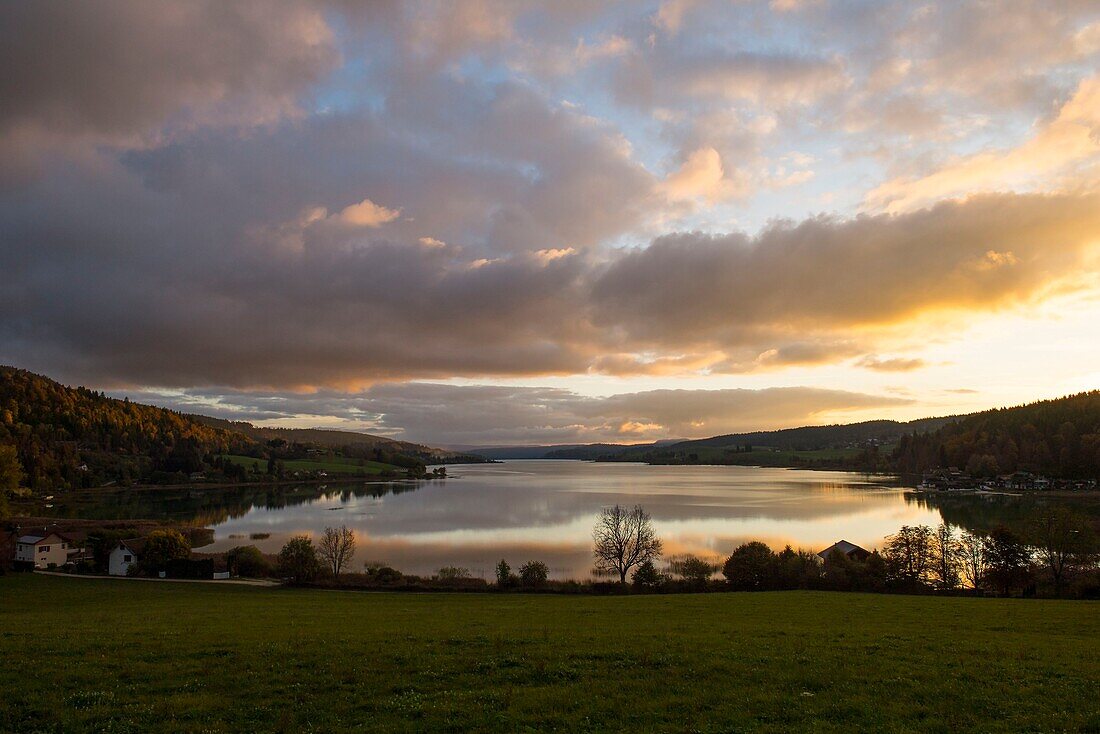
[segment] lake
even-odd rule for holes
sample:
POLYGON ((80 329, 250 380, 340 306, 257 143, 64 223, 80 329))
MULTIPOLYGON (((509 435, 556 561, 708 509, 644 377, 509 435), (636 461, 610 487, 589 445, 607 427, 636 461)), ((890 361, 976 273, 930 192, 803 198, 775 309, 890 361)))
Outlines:
POLYGON ((554 578, 590 578, 591 530, 598 512, 604 506, 641 504, 651 514, 667 555, 694 554, 719 560, 747 540, 761 540, 777 550, 788 544, 817 551, 842 538, 871 549, 904 524, 938 525, 944 519, 967 528, 986 529, 1000 523, 1019 525, 1042 499, 987 495, 952 496, 917 493, 888 478, 849 473, 733 466, 652 466, 641 464, 530 460, 495 464, 450 466, 448 479, 423 482, 359 482, 328 486, 243 487, 224 490, 135 490, 107 493, 90 491, 61 501, 52 511, 60 516, 98 518, 168 518, 213 527, 215 541, 201 550, 218 551, 249 543, 274 554, 294 534, 318 534, 327 526, 347 525, 356 531, 359 546, 353 569, 370 562, 384 563, 407 573, 430 574, 443 566, 466 566, 474 575, 492 579, 495 565, 503 557, 515 568, 529 559, 547 562, 554 578))

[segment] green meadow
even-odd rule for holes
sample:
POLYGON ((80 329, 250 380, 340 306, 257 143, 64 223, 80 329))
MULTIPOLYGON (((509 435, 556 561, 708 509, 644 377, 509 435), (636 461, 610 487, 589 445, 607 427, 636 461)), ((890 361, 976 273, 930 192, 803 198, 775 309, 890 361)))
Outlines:
POLYGON ((802 592, 610 597, 507 594, 425 594, 369 593, 10 575, 0 580, 0 730, 21 732, 424 731, 572 731, 949 732, 1100 731, 1100 604, 1088 602, 919 597, 802 592))
MULTIPOLYGON (((404 472, 404 470, 396 466, 381 462, 340 457, 328 457, 317 460, 288 460, 282 461, 287 472, 300 471, 314 472, 323 470, 329 473, 354 474, 369 474, 376 475, 386 471, 404 472)), ((238 455, 226 455, 223 457, 237 464, 243 465, 251 471, 254 467, 261 472, 267 472, 267 460, 253 457, 238 455)))

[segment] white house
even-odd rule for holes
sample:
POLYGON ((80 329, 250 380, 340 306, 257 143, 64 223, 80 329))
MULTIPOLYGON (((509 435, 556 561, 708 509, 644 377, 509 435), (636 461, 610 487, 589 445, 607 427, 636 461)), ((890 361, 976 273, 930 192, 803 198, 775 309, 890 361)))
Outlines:
POLYGON ((130 567, 137 563, 145 542, 145 538, 140 538, 122 541, 110 552, 108 563, 108 574, 116 576, 126 576, 130 567))
POLYGON ((46 568, 50 565, 62 566, 69 560, 70 556, 79 553, 80 549, 74 546, 67 537, 55 532, 44 532, 40 534, 23 535, 17 539, 16 544, 15 561, 19 564, 31 564, 35 568, 46 568))

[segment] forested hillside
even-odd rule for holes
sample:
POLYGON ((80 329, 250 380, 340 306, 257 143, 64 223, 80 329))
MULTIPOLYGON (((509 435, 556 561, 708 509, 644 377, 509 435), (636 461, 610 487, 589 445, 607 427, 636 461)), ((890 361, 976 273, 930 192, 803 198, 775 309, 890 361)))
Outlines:
POLYGON ((208 426, 172 411, 108 397, 101 393, 81 387, 71 388, 21 369, 0 366, 0 445, 14 446, 25 477, 23 485, 35 489, 61 489, 99 486, 108 482, 129 483, 152 477, 155 472, 186 473, 204 470, 204 456, 231 453, 253 444, 252 440, 241 434, 208 426))
POLYGON ((924 419, 903 423, 892 421, 873 421, 848 425, 822 426, 720 436, 678 443, 663 447, 637 448, 598 457, 609 461, 643 461, 659 464, 738 464, 913 473, 956 467, 979 479, 1022 471, 1059 479, 1100 479, 1100 390, 1057 399, 954 417, 924 419))
POLYGON ((1100 391, 1092 391, 1063 398, 973 414, 930 433, 903 436, 890 459, 895 470, 915 473, 935 468, 958 467, 977 477, 1024 471, 1056 478, 1085 479, 1100 477, 1100 391))
POLYGON ((458 453, 428 446, 374 435, 339 430, 290 428, 259 426, 246 422, 234 421, 198 415, 189 415, 188 417, 206 425, 243 434, 260 443, 267 443, 281 440, 292 444, 313 445, 342 450, 358 455, 370 456, 384 461, 383 456, 399 456, 412 457, 420 461, 430 463, 465 463, 483 461, 481 457, 458 453))
POLYGON ((250 479, 321 476, 321 472, 374 474, 400 472, 415 476, 424 475, 425 464, 480 460, 420 445, 349 432, 267 428, 193 415, 118 399, 81 387, 68 387, 25 370, 0 366, 0 490, 11 490, 17 485, 42 493, 114 485, 183 483, 197 473, 212 481, 242 481, 250 479))
POLYGON ((684 441, 662 446, 634 447, 624 451, 605 453, 599 459, 615 461, 643 461, 662 464, 679 464, 683 463, 797 466, 882 470, 888 469, 882 449, 891 446, 908 434, 935 430, 958 419, 958 417, 937 417, 904 422, 881 420, 842 425, 809 426, 796 428, 721 435, 708 438, 684 441))

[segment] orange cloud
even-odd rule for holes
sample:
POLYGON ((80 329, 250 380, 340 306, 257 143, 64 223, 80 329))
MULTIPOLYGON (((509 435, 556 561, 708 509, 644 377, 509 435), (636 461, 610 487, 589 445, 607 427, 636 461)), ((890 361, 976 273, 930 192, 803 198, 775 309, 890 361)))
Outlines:
POLYGON ((718 151, 711 146, 698 149, 691 153, 679 169, 666 178, 662 187, 667 196, 674 200, 679 200, 699 198, 712 203, 748 193, 744 187, 740 186, 726 175, 722 159, 718 151))
POLYGON ((338 215, 339 221, 351 226, 369 228, 377 228, 398 218, 400 214, 400 209, 391 209, 375 203, 369 199, 365 199, 358 203, 344 208, 338 215))
POLYGON ((871 355, 867 355, 856 363, 858 367, 879 371, 900 372, 917 370, 927 366, 927 362, 919 358, 892 358, 884 359, 871 355))
POLYGON ((1073 97, 1064 104, 1056 118, 1044 126, 1029 140, 1017 148, 995 152, 983 152, 953 161, 935 172, 921 178, 889 180, 873 189, 865 196, 864 205, 867 209, 894 213, 910 211, 945 197, 973 194, 980 191, 1018 189, 1049 185, 1052 176, 1067 168, 1096 158, 1100 153, 1100 75, 1081 81, 1073 97))

